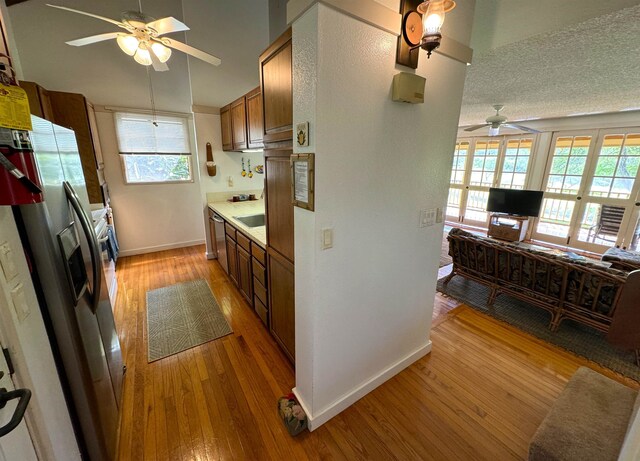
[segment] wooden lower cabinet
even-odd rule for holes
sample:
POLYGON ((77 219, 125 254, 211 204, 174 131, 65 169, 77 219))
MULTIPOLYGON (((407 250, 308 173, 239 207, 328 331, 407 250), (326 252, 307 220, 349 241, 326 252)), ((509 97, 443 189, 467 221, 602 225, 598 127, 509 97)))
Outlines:
POLYGON ((238 275, 237 252, 237 244, 227 233, 226 238, 226 244, 229 276, 237 287, 238 284, 238 275))
POLYGON ((245 249, 238 245, 237 250, 238 278, 238 287, 240 292, 248 303, 251 305, 253 301, 251 256, 245 249))
POLYGON ((269 292, 270 304, 269 308, 270 314, 270 330, 273 335, 289 357, 291 361, 295 363, 295 307, 294 286, 295 275, 294 264, 275 251, 269 251, 268 256, 269 292))

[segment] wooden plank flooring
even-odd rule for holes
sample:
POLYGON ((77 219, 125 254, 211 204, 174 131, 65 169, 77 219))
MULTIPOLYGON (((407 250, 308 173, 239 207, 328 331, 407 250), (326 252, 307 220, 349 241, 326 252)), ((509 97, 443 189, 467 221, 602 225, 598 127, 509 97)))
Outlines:
MULTIPOLYGON (((205 260, 203 245, 120 259, 117 273, 119 285, 115 316, 128 370, 125 379, 119 449, 119 460, 258 460, 262 459, 335 460, 513 460, 525 459, 530 438, 573 372, 585 361, 524 334, 441 295, 437 295, 431 353, 313 432, 290 438, 277 416, 276 400, 294 386, 294 372, 281 351, 216 262, 205 260), (146 290, 200 278, 207 280, 235 333, 148 365, 147 361, 146 290)), ((617 377, 631 386, 638 383, 617 377)))

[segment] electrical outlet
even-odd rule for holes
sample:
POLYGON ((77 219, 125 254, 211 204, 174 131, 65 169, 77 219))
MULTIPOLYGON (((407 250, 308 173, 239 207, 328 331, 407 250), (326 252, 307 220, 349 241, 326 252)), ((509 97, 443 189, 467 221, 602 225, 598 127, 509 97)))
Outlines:
POLYGON ((322 233, 321 238, 322 239, 321 244, 321 249, 324 250, 329 249, 333 247, 333 228, 323 228, 321 232, 322 233))
POLYGON ((23 322, 30 313, 30 309, 25 297, 24 288, 23 284, 19 283, 11 292, 11 296, 14 308, 19 322, 23 322))
POLYGON ((233 187, 234 183, 233 180, 233 176, 228 176, 228 180, 227 178, 228 183, 228 187, 233 187))

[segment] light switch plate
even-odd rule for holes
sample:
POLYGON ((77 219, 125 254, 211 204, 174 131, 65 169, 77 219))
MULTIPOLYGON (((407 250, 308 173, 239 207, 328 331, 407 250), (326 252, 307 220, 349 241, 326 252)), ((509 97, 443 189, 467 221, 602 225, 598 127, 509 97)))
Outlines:
POLYGON ((19 322, 23 322, 27 318, 30 313, 30 309, 25 297, 24 288, 23 284, 19 283, 16 287, 11 290, 11 296, 14 308, 19 322))
POLYGON ((428 226, 432 226, 435 224, 436 218, 436 209, 431 209, 427 211, 427 221, 426 225, 428 226))
POLYGON ((324 250, 329 249, 333 247, 333 228, 323 228, 321 234, 321 240, 322 238, 321 245, 321 249, 324 250))
POLYGON ((15 264, 13 252, 8 242, 3 242, 0 246, 0 264, 6 280, 8 282, 12 280, 19 273, 15 264))
POLYGON ((441 208, 437 208, 436 211, 436 222, 438 223, 442 223, 444 219, 443 213, 443 209, 441 208))

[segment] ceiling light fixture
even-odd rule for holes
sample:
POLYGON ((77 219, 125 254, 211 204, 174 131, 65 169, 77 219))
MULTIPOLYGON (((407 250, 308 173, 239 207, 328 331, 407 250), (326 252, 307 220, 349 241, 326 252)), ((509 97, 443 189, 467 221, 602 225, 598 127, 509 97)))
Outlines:
POLYGON ((454 0, 429 0, 425 1, 415 0, 401 0, 400 12, 402 16, 402 33, 398 40, 397 55, 396 62, 417 69, 419 53, 421 48, 427 51, 427 58, 431 56, 432 52, 440 46, 442 39, 441 29, 445 19, 446 14, 455 8, 456 4, 454 0))
POLYGON ((121 50, 130 56, 134 56, 139 46, 139 41, 134 35, 119 34, 116 41, 121 50))
POLYGON ((190 29, 182 22, 172 17, 167 17, 156 20, 141 12, 142 8, 140 0, 138 4, 140 11, 128 11, 123 13, 121 21, 62 6, 47 4, 51 7, 87 16, 107 22, 124 30, 124 32, 109 32, 69 41, 67 44, 75 46, 83 46, 114 39, 122 51, 128 55, 133 56, 135 61, 145 66, 152 66, 155 71, 165 71, 169 69, 167 63, 174 49, 216 66, 221 64, 221 60, 216 57, 183 43, 164 36, 167 34, 186 31, 190 29))

